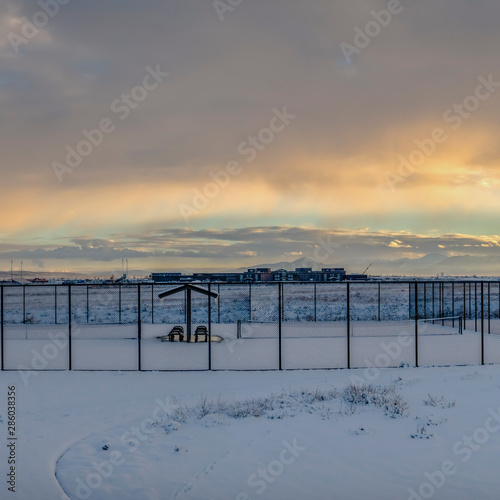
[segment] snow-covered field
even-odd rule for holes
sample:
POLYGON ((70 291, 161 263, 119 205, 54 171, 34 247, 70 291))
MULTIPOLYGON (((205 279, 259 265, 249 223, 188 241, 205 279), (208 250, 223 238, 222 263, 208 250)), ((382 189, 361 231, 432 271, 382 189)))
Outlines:
MULTIPOLYGON (((102 324, 137 323, 139 306, 137 285, 97 285, 85 286, 73 285, 71 289, 72 322, 79 324, 102 324)), ((211 301, 211 317, 213 323, 235 323, 239 320, 274 322, 278 321, 279 300, 277 283, 271 284, 233 285, 212 284, 210 290, 218 294, 218 298, 211 301)), ((284 322, 345 321, 347 310, 346 283, 284 283, 283 287, 282 306, 282 318, 284 322)), ((37 286, 4 286, 4 323, 9 324, 64 324, 68 322, 69 286, 37 286)), ((414 313, 414 283, 385 283, 367 282, 350 284, 350 319, 354 321, 407 321, 414 313)), ((460 315, 472 318, 480 312, 480 283, 430 283, 420 282, 418 286, 418 299, 419 317, 430 317, 460 315)), ((157 298, 160 292, 172 289, 178 285, 141 285, 140 314, 142 324, 180 323, 185 322, 185 306, 183 293, 163 299, 157 298)), ((484 283, 484 297, 485 313, 498 320, 500 303, 499 282, 484 283)), ((193 321, 206 322, 208 318, 208 302, 206 297, 193 293, 193 321)), ((196 285, 207 290, 207 284, 196 285)))
POLYGON ((468 367, 262 372, 85 373, 81 372, 31 372, 27 378, 16 372, 1 372, 0 425, 2 437, 2 481, 0 497, 25 500, 84 499, 108 500, 149 499, 279 499, 389 500, 431 498, 444 500, 497 499, 500 483, 497 464, 500 451, 500 366, 472 366, 468 367), (16 401, 15 494, 7 491, 7 391, 15 386, 16 401), (353 383, 366 386, 360 390, 345 390, 353 383))

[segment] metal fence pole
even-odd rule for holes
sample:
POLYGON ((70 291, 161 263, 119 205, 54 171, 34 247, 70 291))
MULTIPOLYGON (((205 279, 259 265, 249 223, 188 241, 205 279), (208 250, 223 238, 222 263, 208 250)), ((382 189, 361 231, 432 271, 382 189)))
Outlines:
POLYGON ((314 322, 317 322, 317 285, 318 284, 314 283, 314 322))
POLYGON ((55 299, 54 303, 55 305, 54 310, 54 314, 55 324, 57 324, 57 285, 55 285, 54 288, 54 295, 55 299))
MULTIPOLYGON (((415 287, 415 366, 417 367, 419 366, 418 347, 418 284, 415 280, 414 289, 415 287)), ((433 287, 433 292, 434 290, 434 285, 433 287)))
POLYGON ((491 302, 491 296, 490 283, 489 281, 487 285, 488 293, 488 334, 492 333, 491 332, 491 319, 490 321, 491 315, 491 310, 490 306, 491 302))
POLYGON ((481 364, 484 365, 484 311, 484 283, 485 282, 481 281, 481 291, 480 289, 481 297, 481 315, 480 319, 481 329, 481 364))
POLYGON ((122 286, 123 285, 119 284, 119 324, 123 323, 122 322, 122 286))
POLYGON ((464 281, 463 286, 463 328, 465 331, 466 325, 466 285, 464 281))
POLYGON ((478 320, 477 307, 477 282, 475 282, 474 285, 474 310, 475 328, 476 333, 478 331, 477 318, 478 320))
POLYGON ((252 297, 251 286, 251 282, 249 282, 249 290, 248 294, 249 306, 249 320, 251 323, 252 317, 252 297))
POLYGON ((423 316, 425 320, 427 318, 427 314, 426 295, 426 284, 424 281, 423 285, 424 289, 424 314, 423 316))
POLYGON ((409 319, 411 319, 411 283, 408 283, 408 305, 409 319))
POLYGON ((469 306, 468 313, 469 311, 469 318, 467 319, 472 319, 472 309, 471 292, 471 282, 469 282, 468 290, 469 306))
POLYGON ((279 349, 279 370, 282 370, 282 311, 283 307, 282 300, 282 284, 280 281, 278 284, 278 303, 279 321, 278 325, 279 329, 278 331, 279 349))
POLYGON ((151 285, 151 321, 153 325, 154 323, 154 285, 151 285))
POLYGON ((4 289, 3 285, 1 286, 0 287, 0 330, 1 352, 1 369, 3 372, 4 368, 4 289))
POLYGON ((27 286, 23 285, 23 323, 24 325, 26 322, 26 287, 27 286))
MULTIPOLYGON (((432 318, 435 318, 435 284, 436 283, 432 282, 432 318)), ((434 320, 433 323, 434 325, 434 320)))
POLYGON ((217 305, 218 313, 218 322, 220 325, 220 284, 217 285, 218 289, 217 305))
POLYGON ((137 315, 138 327, 138 370, 140 371, 142 370, 141 351, 142 330, 141 319, 141 288, 140 284, 137 285, 138 303, 138 311, 137 315))
POLYGON ((456 326, 455 325, 455 318, 454 320, 455 314, 455 291, 454 282, 452 282, 452 321, 452 327, 456 326))
POLYGON ((281 286, 281 301, 282 317, 282 321, 285 322, 286 321, 285 304, 285 292, 284 283, 280 282, 281 286))
POLYGON ((71 301, 72 295, 72 289, 71 285, 68 285, 68 336, 69 358, 69 370, 72 370, 72 299, 71 301))
MULTIPOLYGON (((443 283, 439 283, 439 317, 443 317, 444 313, 443 308, 443 300, 444 290, 443 283)), ((444 321, 442 321, 442 326, 444 326, 444 321)))
POLYGON ((348 281, 346 284, 346 297, 347 301, 346 306, 346 316, 347 336, 347 368, 350 369, 351 365, 350 342, 350 285, 348 281))
POLYGON ((379 281, 378 286, 378 321, 381 321, 381 285, 379 281))

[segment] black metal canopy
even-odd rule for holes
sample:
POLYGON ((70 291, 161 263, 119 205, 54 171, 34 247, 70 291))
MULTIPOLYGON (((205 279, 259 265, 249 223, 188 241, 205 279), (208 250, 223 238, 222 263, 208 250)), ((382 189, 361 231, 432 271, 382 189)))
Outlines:
POLYGON ((171 290, 159 293, 157 297, 161 298, 178 293, 185 290, 189 290, 197 292, 215 298, 219 295, 214 292, 209 291, 199 287, 194 286, 189 284, 186 284, 171 290))
POLYGON ((192 319, 192 300, 191 293, 196 292, 208 296, 208 307, 210 310, 210 298, 217 298, 218 294, 190 284, 186 284, 173 289, 162 292, 157 295, 160 299, 168 296, 176 294, 181 292, 186 291, 186 312, 187 334, 187 341, 190 342, 191 341, 192 319))

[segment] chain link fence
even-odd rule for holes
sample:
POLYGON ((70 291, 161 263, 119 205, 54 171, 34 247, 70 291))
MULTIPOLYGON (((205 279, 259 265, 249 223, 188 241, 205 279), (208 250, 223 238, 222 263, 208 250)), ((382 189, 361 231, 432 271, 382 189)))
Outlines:
POLYGON ((359 368, 500 363, 500 281, 421 281, 391 281, 312 283, 283 282, 234 284, 217 283, 25 285, 1 285, 0 290, 1 370, 258 370, 359 368))

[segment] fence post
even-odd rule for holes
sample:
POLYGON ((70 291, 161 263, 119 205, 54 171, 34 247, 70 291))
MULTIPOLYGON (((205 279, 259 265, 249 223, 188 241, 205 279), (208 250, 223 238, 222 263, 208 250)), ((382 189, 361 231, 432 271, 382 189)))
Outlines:
POLYGON ((86 285, 86 317, 87 325, 89 322, 89 285, 86 285))
POLYGON ((252 317, 252 301, 251 282, 249 282, 248 301, 249 299, 249 320, 251 323, 252 317))
POLYGON ((217 304, 218 322, 220 325, 220 284, 217 285, 218 291, 217 304))
POLYGON ((484 283, 485 282, 481 281, 481 316, 480 320, 481 328, 481 364, 484 365, 484 283))
POLYGON ((69 370, 72 370, 72 303, 71 299, 72 293, 72 289, 71 285, 68 285, 68 337, 69 359, 69 370))
POLYGON ((279 351, 279 370, 282 370, 282 305, 282 283, 278 281, 278 305, 279 321, 278 325, 279 329, 278 331, 279 351))
POLYGON ((452 282, 452 322, 452 327, 456 326, 455 325, 455 291, 454 282, 452 282))
POLYGON ((466 325, 466 284, 464 281, 463 286, 463 328, 465 331, 466 325))
MULTIPOLYGON (((444 293, 443 286, 443 282, 439 283, 439 317, 443 317, 444 313, 443 308, 443 297, 444 293)), ((442 321, 442 326, 444 326, 444 321, 442 321)))
POLYGON ((409 303, 408 309, 409 315, 409 319, 411 319, 411 282, 409 282, 408 285, 408 305, 409 303))
POLYGON ((54 285, 55 302, 54 317, 55 323, 57 326, 57 288, 58 290, 57 285, 54 285))
POLYGON ((210 297, 211 290, 211 286, 209 282, 208 287, 208 293, 209 291, 208 300, 208 360, 209 364, 208 365, 208 369, 210 370, 212 369, 211 348, 211 295, 210 297))
POLYGON ((4 287, 2 284, 0 287, 0 321, 1 349, 1 369, 3 372, 4 368, 4 287))
POLYGON ((314 322, 317 322, 317 284, 315 281, 314 286, 314 322))
POLYGON ((435 284, 433 280, 432 285, 432 318, 435 318, 435 284))
POLYGON ((379 281, 378 286, 378 321, 381 321, 381 285, 379 281))
POLYGON ((424 311, 423 318, 426 319, 427 317, 427 309, 426 300, 427 302, 426 293, 426 282, 423 283, 424 303, 424 311))
POLYGON ((138 322, 138 370, 140 371, 142 370, 141 355, 141 342, 142 336, 141 313, 141 287, 139 283, 138 283, 137 287, 138 303, 138 314, 137 318, 138 322))
POLYGON ((154 286, 152 283, 151 288, 151 321, 153 325, 154 323, 154 286))
POLYGON ((491 310, 490 306, 491 302, 491 296, 490 283, 489 280, 487 285, 488 291, 488 334, 492 333, 491 332, 491 310))
MULTIPOLYGON (((415 366, 417 367, 419 366, 418 347, 418 284, 416 280, 414 285, 415 289, 415 341, 415 366)), ((433 288, 434 290, 434 285, 433 288)))
POLYGON ((351 366, 350 343, 350 285, 348 281, 346 284, 346 296, 347 300, 346 305, 346 315, 347 335, 347 367, 349 370, 351 366))
POLYGON ((472 320, 472 305, 471 292, 471 282, 469 282, 468 290, 469 296, 468 294, 469 300, 469 308, 468 313, 469 311, 469 317, 468 319, 472 320))
POLYGON ((474 310, 475 328, 475 332, 479 331, 478 330, 477 319, 478 319, 477 308, 477 282, 475 282, 474 285, 474 292, 475 296, 474 301, 474 310))
POLYGON ((119 287, 119 324, 123 323, 122 322, 122 285, 120 282, 119 287))
POLYGON ((26 287, 27 286, 23 285, 23 324, 26 324, 26 287))

